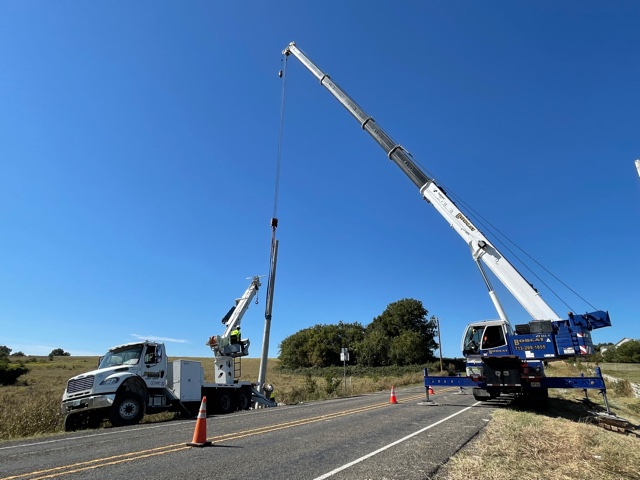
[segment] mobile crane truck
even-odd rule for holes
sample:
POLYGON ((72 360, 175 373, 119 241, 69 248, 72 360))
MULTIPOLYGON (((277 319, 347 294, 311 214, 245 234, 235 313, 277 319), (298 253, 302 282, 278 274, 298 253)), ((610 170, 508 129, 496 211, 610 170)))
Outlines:
POLYGON ((240 409, 249 409, 254 404, 265 406, 276 406, 275 402, 257 390, 251 382, 238 381, 240 357, 248 355, 250 342, 240 337, 236 343, 231 343, 231 333, 239 327, 242 318, 261 285, 259 277, 255 276, 242 296, 222 320, 226 327, 223 334, 211 337, 206 344, 213 350, 215 357, 215 383, 205 383, 202 362, 186 360, 168 361, 164 343, 148 341, 125 344, 111 348, 100 360, 97 369, 74 377, 68 380, 63 396, 61 408, 64 416, 64 430, 71 431, 86 428, 97 428, 106 417, 115 426, 138 424, 145 415, 168 411, 190 416, 197 412, 203 396, 207 397, 210 408, 220 413, 227 413, 240 409))
POLYGON ((594 353, 591 330, 612 325, 607 311, 597 311, 581 314, 569 313, 567 319, 561 319, 542 298, 538 292, 515 268, 456 205, 434 179, 421 170, 406 150, 387 135, 374 119, 365 113, 362 108, 292 42, 282 52, 285 57, 295 56, 347 110, 384 150, 388 158, 395 163, 418 188, 424 199, 434 207, 463 239, 470 249, 473 260, 477 265, 499 316, 499 320, 475 322, 467 326, 462 342, 462 352, 466 359, 466 377, 429 377, 425 370, 425 386, 438 385, 472 387, 474 396, 477 400, 489 400, 504 394, 528 396, 543 404, 548 400, 548 388, 599 389, 607 405, 605 383, 598 368, 595 377, 545 377, 544 365, 547 361, 588 356, 594 353), (518 325, 513 329, 482 264, 488 267, 499 280, 534 319, 528 323, 518 325))

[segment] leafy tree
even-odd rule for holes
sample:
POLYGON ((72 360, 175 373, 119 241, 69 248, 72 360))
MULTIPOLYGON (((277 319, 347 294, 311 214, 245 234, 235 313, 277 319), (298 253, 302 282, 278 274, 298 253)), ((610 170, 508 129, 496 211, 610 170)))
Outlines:
POLYGON ((280 350, 279 358, 282 366, 288 368, 313 367, 324 367, 334 365, 340 365, 340 354, 341 348, 354 346, 364 337, 364 327, 358 323, 345 323, 341 321, 336 325, 327 325, 319 324, 300 331, 284 339, 279 346, 280 350))
POLYGON ((358 364, 366 366, 383 366, 389 364, 389 354, 390 348, 389 339, 382 330, 376 329, 372 329, 367 331, 363 341, 360 342, 357 347, 358 357, 358 364))
POLYGON ((0 346, 0 361, 8 361, 8 358, 12 350, 12 349, 6 346, 0 346))
POLYGON ((640 340, 630 340, 615 348, 616 357, 618 362, 625 363, 640 363, 640 340))
MULTIPOLYGON (((601 360, 605 362, 616 363, 640 363, 640 340, 630 340, 617 347, 613 346, 609 346, 604 352, 601 352, 601 360)), ((595 359, 600 360, 598 356, 595 359)))
POLYGON ((11 353, 10 356, 17 357, 24 357, 25 355, 22 351, 18 351, 18 352, 11 353))
POLYGON ((435 340, 435 324, 427 319, 428 312, 419 300, 411 299, 403 299, 388 305, 384 312, 373 320, 367 327, 365 333, 365 340, 359 345, 358 350, 364 364, 371 366, 392 365, 404 365, 424 363, 433 359, 433 352, 437 347, 435 340))
POLYGON ((341 365, 340 352, 344 346, 350 349, 350 363, 368 366, 405 365, 425 363, 433 358, 433 352, 437 347, 435 340, 435 325, 427 319, 427 311, 419 300, 404 299, 388 305, 384 312, 376 318, 365 328, 359 323, 345 323, 341 321, 336 325, 324 325, 320 324, 302 330, 286 338, 281 342, 279 359, 284 368, 323 367, 341 365))
POLYGON ((62 348, 57 348, 53 350, 52 351, 49 355, 49 357, 62 356, 70 356, 70 354, 69 352, 65 352, 62 348))

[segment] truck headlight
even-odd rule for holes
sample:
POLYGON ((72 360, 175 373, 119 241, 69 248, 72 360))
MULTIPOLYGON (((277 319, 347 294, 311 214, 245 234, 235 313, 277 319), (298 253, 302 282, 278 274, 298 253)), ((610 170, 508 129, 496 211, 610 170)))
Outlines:
POLYGON ((117 377, 114 377, 103 380, 100 384, 101 385, 109 385, 116 384, 119 382, 119 378, 117 377))

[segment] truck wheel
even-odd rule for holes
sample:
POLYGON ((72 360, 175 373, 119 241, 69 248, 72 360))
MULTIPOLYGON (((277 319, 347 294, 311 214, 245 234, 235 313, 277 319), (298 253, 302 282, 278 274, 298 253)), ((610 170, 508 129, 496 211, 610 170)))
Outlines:
POLYGON ((139 423, 144 415, 144 403, 141 396, 132 392, 123 392, 117 395, 109 413, 109 419, 113 426, 120 426, 133 425, 139 423))
POLYGON ((242 410, 247 410, 250 408, 251 404, 251 395, 246 392, 247 391, 241 390, 238 394, 237 398, 238 408, 242 410))
POLYGON ((78 430, 82 428, 82 424, 80 416, 77 414, 67 414, 64 419, 64 432, 70 432, 78 430))
POLYGON ((90 429, 96 429, 100 427, 102 423, 103 417, 103 416, 96 412, 92 413, 89 413, 87 420, 87 427, 90 429))
POLYGON ((235 410, 235 403, 233 397, 230 393, 226 392, 222 392, 219 396, 218 404, 220 408, 221 412, 225 414, 230 413, 235 410))

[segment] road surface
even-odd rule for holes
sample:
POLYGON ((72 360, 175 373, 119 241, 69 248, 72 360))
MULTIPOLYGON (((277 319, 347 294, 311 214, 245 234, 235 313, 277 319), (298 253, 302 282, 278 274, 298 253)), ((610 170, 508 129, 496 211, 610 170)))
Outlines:
POLYGON ((217 478, 226 480, 255 478, 279 480, 288 479, 427 479, 487 423, 495 405, 476 402, 471 395, 460 395, 457 388, 437 389, 430 398, 437 405, 423 405, 426 395, 424 386, 396 390, 397 404, 389 403, 389 392, 289 406, 207 417, 207 439, 214 443, 211 447, 197 448, 186 446, 193 436, 196 420, 182 420, 151 424, 68 433, 40 439, 0 443, 0 480, 65 478, 70 479, 139 478, 154 479, 190 479, 217 478))

